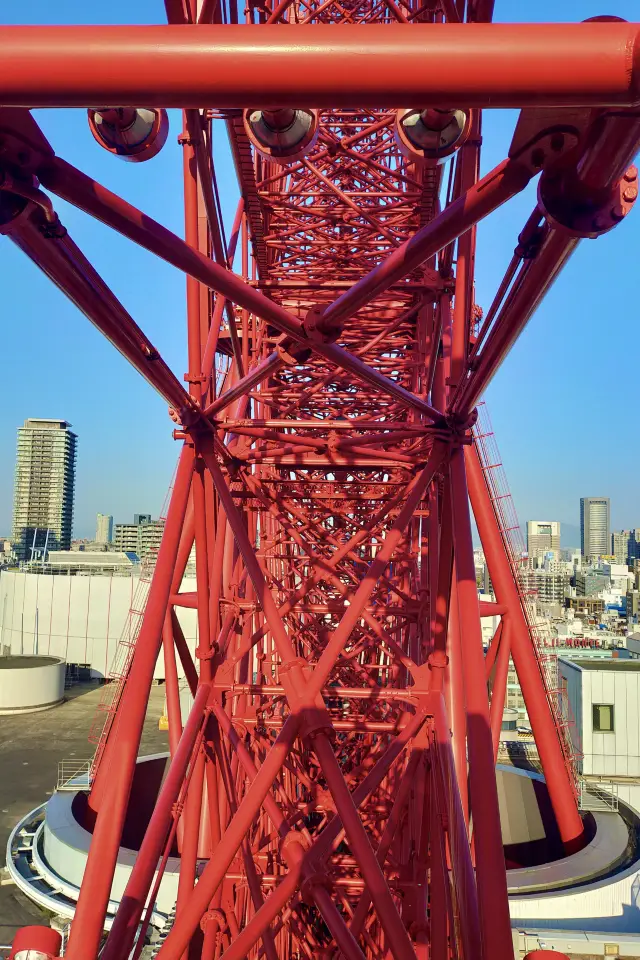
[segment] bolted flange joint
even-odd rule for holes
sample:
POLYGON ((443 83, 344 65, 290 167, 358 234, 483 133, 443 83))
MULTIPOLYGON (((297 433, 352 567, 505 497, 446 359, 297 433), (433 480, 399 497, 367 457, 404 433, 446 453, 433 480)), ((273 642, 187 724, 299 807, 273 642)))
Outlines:
POLYGON ((227 927, 226 915, 219 909, 212 909, 204 913, 200 922, 200 928, 204 933, 209 923, 216 922, 218 927, 218 932, 221 933, 225 931, 227 927))
POLYGON ((325 707, 315 706, 305 708, 299 732, 300 739, 304 742, 312 745, 315 738, 321 734, 326 736, 331 742, 335 742, 336 734, 329 712, 325 707))
POLYGON ((584 191, 573 172, 553 170, 543 172, 538 189, 538 203, 548 222, 554 226, 559 226, 574 236, 580 238, 595 238, 609 231, 624 219, 633 207, 638 195, 638 169, 634 166, 630 166, 619 182, 605 192, 584 191))
POLYGON ((280 840, 280 854, 290 868, 295 868, 303 856, 307 847, 305 840, 302 834, 295 830, 291 830, 280 840))
POLYGON ((342 326, 332 322, 330 318, 325 318, 323 307, 318 304, 309 310, 305 318, 302 322, 303 329, 307 337, 314 342, 321 343, 333 343, 339 338, 342 332, 342 326))
POLYGON ((296 367, 305 364, 311 356, 311 349, 291 341, 290 338, 284 337, 281 341, 276 344, 275 349, 284 365, 288 367, 296 367))

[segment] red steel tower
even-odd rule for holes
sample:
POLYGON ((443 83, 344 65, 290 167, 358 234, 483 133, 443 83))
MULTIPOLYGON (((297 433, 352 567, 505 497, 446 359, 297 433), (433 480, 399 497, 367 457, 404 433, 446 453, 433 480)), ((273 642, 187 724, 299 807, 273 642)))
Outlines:
MULTIPOLYGON (((535 644, 481 429, 474 428, 477 403, 491 378, 580 239, 598 237, 624 218, 638 195, 633 158, 640 142, 638 27, 610 18, 574 25, 493 25, 493 0, 269 0, 242 7, 214 0, 165 0, 168 24, 146 27, 3 27, 0 40, 0 230, 35 262, 167 401, 180 454, 161 544, 137 642, 100 739, 83 815, 93 838, 66 956, 75 960, 120 960, 140 954, 152 904, 169 854, 181 856, 175 919, 157 955, 162 960, 365 958, 499 960, 513 956, 495 769, 510 655, 518 672, 564 850, 579 849, 583 835, 569 753, 535 644), (55 197, 63 198, 186 274, 188 363, 185 387, 73 241, 55 213, 55 197), (28 111, 34 107, 88 107, 91 132, 102 147, 131 161, 150 161, 167 137, 166 107, 183 110, 185 240, 58 157, 28 111), (141 840, 137 857, 105 946, 100 943, 157 656, 164 655, 171 762, 141 840), (535 179, 539 196, 494 299, 484 315, 473 300, 476 225, 535 179), (223 225, 212 151, 212 127, 225 121, 242 194, 234 223, 223 225), (479 179, 483 108, 521 108, 507 158, 479 179), (469 502, 488 563, 497 602, 478 605, 469 502), (174 611, 183 606, 197 609, 198 645, 192 657, 174 611), (184 727, 179 702, 178 661, 195 700, 184 727), (485 657, 480 616, 499 615, 500 626, 485 657), (181 591, 184 569, 195 541, 197 591, 181 591)), ((22 933, 13 950, 58 951, 38 929, 22 933)))

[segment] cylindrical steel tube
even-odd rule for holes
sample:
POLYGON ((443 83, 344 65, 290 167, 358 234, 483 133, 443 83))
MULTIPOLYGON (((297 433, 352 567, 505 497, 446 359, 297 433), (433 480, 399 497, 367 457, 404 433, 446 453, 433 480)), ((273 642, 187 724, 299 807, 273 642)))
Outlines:
POLYGON ((404 103, 498 107, 549 105, 634 105, 639 98, 637 26, 623 21, 574 24, 414 24, 408 31, 405 24, 335 25, 292 25, 285 35, 278 25, 240 25, 100 26, 4 26, 0 38, 0 101, 7 106, 38 107, 89 107, 98 103, 126 106, 279 108, 287 106, 397 106, 404 103), (344 64, 354 66, 345 84, 344 64))

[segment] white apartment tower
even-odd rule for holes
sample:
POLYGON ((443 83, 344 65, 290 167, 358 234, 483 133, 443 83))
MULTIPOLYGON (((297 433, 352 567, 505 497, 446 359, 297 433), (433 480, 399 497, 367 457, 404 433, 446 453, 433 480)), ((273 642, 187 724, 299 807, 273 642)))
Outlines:
POLYGON ((13 520, 13 538, 18 559, 23 560, 42 555, 48 549, 70 549, 72 530, 77 438, 67 421, 54 419, 27 419, 18 431, 13 520))
POLYGON ((529 558, 542 560, 546 554, 552 552, 555 560, 560 558, 560 545, 561 539, 560 522, 554 521, 527 521, 527 549, 529 558))
POLYGON ((581 552, 584 557, 591 557, 606 556, 610 554, 611 548, 610 515, 610 499, 606 497, 583 497, 580 501, 581 552))
POLYGON ((112 542, 113 538, 113 515, 97 514, 96 534, 95 538, 96 542, 108 544, 112 542))

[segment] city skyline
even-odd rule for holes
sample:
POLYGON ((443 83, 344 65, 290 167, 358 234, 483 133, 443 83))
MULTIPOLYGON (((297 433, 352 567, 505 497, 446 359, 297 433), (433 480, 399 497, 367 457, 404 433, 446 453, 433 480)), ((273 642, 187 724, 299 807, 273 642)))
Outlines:
MULTIPOLYGON (((139 515, 153 517, 159 515, 165 492, 141 487, 142 492, 125 497, 121 508, 113 509, 110 502, 105 503, 104 495, 100 496, 99 510, 87 507, 89 502, 93 504, 98 498, 94 496, 85 497, 90 491, 82 489, 77 479, 76 467, 72 536, 73 540, 96 540, 96 524, 99 517, 111 517, 114 527, 117 516, 138 516, 135 512, 141 500, 149 502, 156 496, 159 502, 148 513, 139 515), (79 493, 84 509, 78 510, 79 493)), ((545 513, 535 505, 527 514, 519 507, 517 494, 511 486, 513 499, 523 536, 527 539, 527 526, 532 515, 554 517, 553 522, 560 523, 561 537, 561 548, 581 547, 580 504, 582 497, 577 498, 576 516, 570 520, 564 519, 549 511, 545 513)), ((620 514, 612 497, 607 497, 611 505, 610 533, 635 528, 640 522, 640 515, 629 516, 624 523, 618 521, 620 514)), ((12 499, 7 503, 3 496, 0 500, 0 536, 12 537, 13 519, 12 499)), ((170 482, 174 467, 169 462, 167 476, 167 487, 170 482)), ((0 497, 3 493, 2 472, 0 469, 0 497)), ((15 477, 15 456, 11 468, 11 476, 15 477)), ((508 461, 505 468, 509 482, 508 461)), ((117 521, 124 524, 128 521, 117 521)), ((33 420, 40 418, 25 418, 33 420)), ((547 491, 541 490, 541 495, 547 491)))

